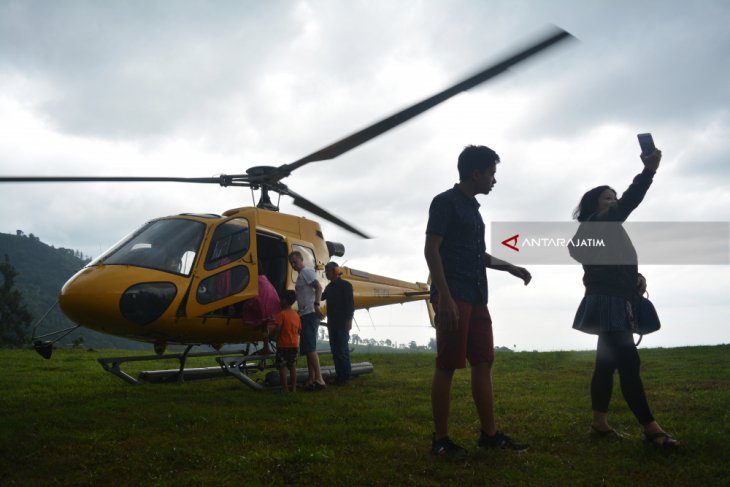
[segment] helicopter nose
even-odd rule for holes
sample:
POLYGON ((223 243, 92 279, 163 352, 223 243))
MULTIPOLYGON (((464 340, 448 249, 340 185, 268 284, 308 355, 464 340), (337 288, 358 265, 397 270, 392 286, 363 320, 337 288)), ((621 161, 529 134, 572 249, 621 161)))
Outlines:
POLYGON ((136 269, 125 266, 96 266, 82 269, 63 286, 59 298, 59 305, 66 316, 77 324, 106 333, 125 334, 130 332, 130 325, 137 329, 158 319, 171 304, 178 292, 176 284, 165 280, 168 274, 147 269, 136 269))

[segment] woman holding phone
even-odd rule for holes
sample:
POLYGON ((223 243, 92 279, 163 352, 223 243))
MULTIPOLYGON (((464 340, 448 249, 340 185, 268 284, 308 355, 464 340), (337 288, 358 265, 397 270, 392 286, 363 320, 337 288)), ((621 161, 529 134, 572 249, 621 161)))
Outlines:
POLYGON ((632 324, 634 317, 633 306, 646 284, 638 273, 636 253, 630 239, 621 225, 635 208, 641 203, 652 182, 661 160, 661 151, 652 147, 651 152, 642 152, 643 171, 637 175, 625 193, 618 200, 614 190, 608 186, 598 186, 585 193, 572 216, 582 223, 580 231, 586 232, 592 222, 605 223, 618 245, 618 253, 622 258, 620 263, 592 262, 586 251, 580 256, 572 252, 573 256, 583 264, 585 293, 575 316, 573 328, 588 333, 598 335, 595 366, 591 382, 591 396, 593 415, 591 426, 591 434, 598 437, 622 437, 619 433, 608 424, 607 416, 613 385, 614 371, 618 369, 622 393, 629 407, 643 428, 645 442, 670 450, 678 447, 679 442, 666 433, 655 420, 649 407, 640 375, 640 358, 633 339, 632 324))

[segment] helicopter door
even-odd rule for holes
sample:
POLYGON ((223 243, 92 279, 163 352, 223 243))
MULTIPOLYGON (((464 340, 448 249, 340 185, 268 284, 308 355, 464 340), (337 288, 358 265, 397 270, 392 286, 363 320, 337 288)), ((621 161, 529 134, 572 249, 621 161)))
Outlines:
POLYGON ((289 267, 288 260, 288 250, 284 237, 256 230, 256 238, 258 270, 259 274, 265 276, 280 295, 286 288, 286 279, 289 267))
POLYGON ((186 309, 188 317, 207 315, 224 316, 240 316, 240 302, 258 295, 258 275, 256 265, 256 246, 252 244, 253 229, 245 218, 232 218, 221 223, 214 229, 204 250, 204 257, 198 262, 188 297, 186 309))

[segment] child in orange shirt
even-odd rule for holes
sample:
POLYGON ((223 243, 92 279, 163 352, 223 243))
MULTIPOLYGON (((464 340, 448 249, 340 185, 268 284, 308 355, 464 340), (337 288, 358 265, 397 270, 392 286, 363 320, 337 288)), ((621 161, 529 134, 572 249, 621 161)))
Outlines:
POLYGON ((293 302, 296 302, 296 295, 294 290, 287 290, 281 298, 281 310, 275 319, 278 331, 277 346, 275 365, 279 371, 280 381, 283 393, 288 391, 286 368, 288 368, 291 382, 291 392, 295 392, 297 383, 297 373, 296 366, 299 348, 299 336, 301 329, 301 321, 298 313, 292 309, 293 302))

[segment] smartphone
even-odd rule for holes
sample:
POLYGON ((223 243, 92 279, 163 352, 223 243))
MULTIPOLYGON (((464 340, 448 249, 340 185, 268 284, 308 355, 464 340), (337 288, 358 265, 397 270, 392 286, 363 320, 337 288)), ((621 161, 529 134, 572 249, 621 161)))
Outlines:
POLYGON ((637 135, 638 141, 642 151, 642 155, 648 155, 652 153, 655 149, 653 138, 651 133, 642 133, 637 135))

